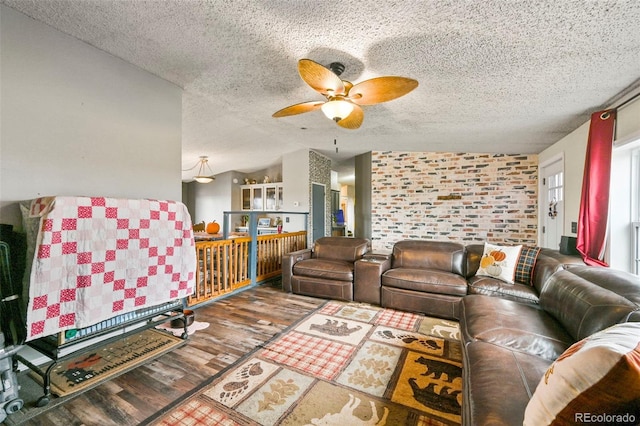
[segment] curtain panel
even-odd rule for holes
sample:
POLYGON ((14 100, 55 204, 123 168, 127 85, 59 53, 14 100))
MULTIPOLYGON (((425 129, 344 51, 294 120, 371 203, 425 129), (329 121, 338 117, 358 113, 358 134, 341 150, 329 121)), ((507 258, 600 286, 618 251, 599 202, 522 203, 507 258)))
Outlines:
POLYGON ((581 254, 586 264, 597 266, 609 266, 604 260, 608 227, 611 163, 616 111, 611 109, 593 113, 591 118, 586 155, 578 223, 577 242, 577 249, 581 254))

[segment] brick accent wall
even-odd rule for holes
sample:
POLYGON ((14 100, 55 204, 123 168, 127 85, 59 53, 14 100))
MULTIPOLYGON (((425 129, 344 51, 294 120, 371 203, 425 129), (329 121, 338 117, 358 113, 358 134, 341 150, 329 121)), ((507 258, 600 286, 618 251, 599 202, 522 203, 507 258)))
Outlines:
POLYGON ((537 245, 538 155, 517 155, 474 153, 393 152, 372 152, 372 246, 375 251, 390 251, 395 242, 406 239, 423 239, 459 242, 465 244, 488 241, 493 243, 537 245))

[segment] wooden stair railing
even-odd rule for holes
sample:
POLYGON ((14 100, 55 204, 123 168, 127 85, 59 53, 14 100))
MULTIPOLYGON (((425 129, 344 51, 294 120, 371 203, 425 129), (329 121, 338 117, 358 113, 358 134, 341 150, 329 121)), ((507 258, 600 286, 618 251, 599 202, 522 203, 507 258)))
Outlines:
MULTIPOLYGON (((251 284, 249 258, 251 237, 241 237, 212 241, 196 241, 197 263, 195 292, 186 300, 189 306, 211 300, 251 284)), ((282 274, 282 256, 286 253, 306 248, 307 240, 307 231, 265 235, 257 236, 257 248, 256 283, 282 274)))

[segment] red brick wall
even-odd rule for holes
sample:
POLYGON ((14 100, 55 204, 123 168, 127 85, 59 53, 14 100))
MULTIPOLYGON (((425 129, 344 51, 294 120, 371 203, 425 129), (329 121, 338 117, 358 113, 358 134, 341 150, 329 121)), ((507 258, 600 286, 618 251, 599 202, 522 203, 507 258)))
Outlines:
POLYGON ((426 239, 467 243, 488 241, 493 243, 535 245, 537 240, 538 155, 524 155, 411 152, 385 152, 372 152, 372 244, 374 250, 390 250, 395 242, 404 239, 426 239))

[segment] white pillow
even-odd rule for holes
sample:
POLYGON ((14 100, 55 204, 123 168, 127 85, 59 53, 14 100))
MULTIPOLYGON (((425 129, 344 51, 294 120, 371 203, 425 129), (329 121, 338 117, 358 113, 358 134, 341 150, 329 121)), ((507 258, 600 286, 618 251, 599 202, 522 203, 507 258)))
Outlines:
POLYGON ((588 423, 607 424, 605 423, 636 424, 640 418, 640 323, 632 322, 615 325, 594 334, 571 346, 551 365, 546 373, 541 379, 525 411, 524 426, 557 425, 588 423))
POLYGON ((489 276, 513 284, 517 264, 522 247, 522 245, 512 246, 502 246, 485 243, 483 255, 480 262, 480 266, 476 274, 478 276, 489 276))

